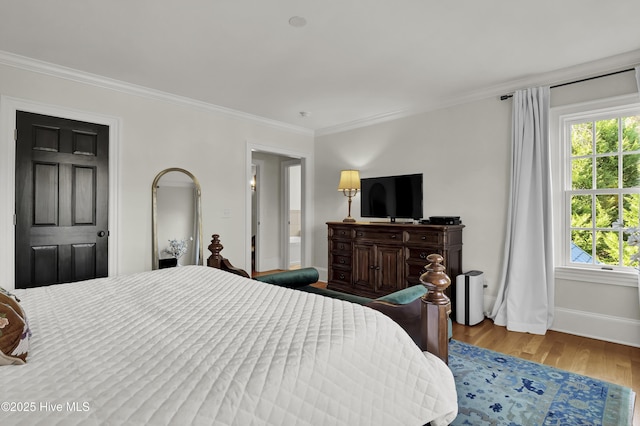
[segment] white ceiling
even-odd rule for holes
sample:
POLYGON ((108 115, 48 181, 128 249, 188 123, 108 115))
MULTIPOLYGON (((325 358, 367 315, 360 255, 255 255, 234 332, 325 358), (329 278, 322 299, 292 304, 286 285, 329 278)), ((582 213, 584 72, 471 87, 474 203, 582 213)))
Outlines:
POLYGON ((423 111, 473 97, 521 87, 524 82, 570 67, 618 55, 640 58, 640 0, 303 0, 0 0, 0 50, 211 104, 319 132, 382 117, 423 111), (296 28, 287 22, 294 16, 304 17, 308 25, 296 28), (301 110, 311 113, 309 117, 300 117, 301 110))

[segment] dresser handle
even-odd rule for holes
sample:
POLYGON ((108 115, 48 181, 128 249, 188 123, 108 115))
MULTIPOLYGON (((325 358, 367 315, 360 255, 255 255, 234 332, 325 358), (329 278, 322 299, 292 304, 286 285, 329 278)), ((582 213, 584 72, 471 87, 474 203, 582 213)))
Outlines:
POLYGON ((342 264, 346 263, 345 262, 345 260, 344 259, 340 259, 339 263, 342 264))
POLYGON ((357 236, 358 235, 360 237, 364 236, 363 235, 363 233, 362 232, 358 232, 357 236))
POLYGON ((396 239, 397 235, 396 234, 392 234, 394 235, 391 235, 391 239, 396 239))
POLYGON ((426 236, 422 236, 421 238, 422 240, 426 240, 426 236))
POLYGON ((421 252, 419 256, 422 259, 426 259, 427 255, 426 253, 422 252, 421 252))
POLYGON ((344 280, 345 276, 342 272, 339 276, 340 279, 343 280, 344 280))

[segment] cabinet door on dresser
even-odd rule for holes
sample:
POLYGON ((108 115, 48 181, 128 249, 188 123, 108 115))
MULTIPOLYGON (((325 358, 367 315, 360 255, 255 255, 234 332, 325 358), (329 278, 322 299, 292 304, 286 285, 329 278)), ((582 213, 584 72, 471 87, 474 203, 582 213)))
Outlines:
POLYGON ((353 247, 353 281, 354 289, 366 293, 375 293, 375 283, 374 279, 375 275, 375 258, 376 260, 375 247, 373 244, 367 244, 355 243, 353 247))
POLYGON ((404 251, 402 246, 394 245, 383 245, 356 243, 354 245, 354 258, 353 277, 354 289, 365 294, 376 297, 397 291, 406 287, 404 277, 404 251))
POLYGON ((376 248, 376 292, 381 295, 391 293, 406 288, 404 269, 404 249, 400 246, 388 246, 378 245, 376 248))

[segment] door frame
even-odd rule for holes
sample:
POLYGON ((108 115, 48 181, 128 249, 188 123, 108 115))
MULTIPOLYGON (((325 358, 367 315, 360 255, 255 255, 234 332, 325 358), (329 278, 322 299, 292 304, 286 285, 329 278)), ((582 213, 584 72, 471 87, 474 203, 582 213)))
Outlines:
MULTIPOLYGON (((290 168, 294 166, 300 166, 302 171, 302 164, 301 160, 292 158, 281 162, 281 172, 283 185, 282 192, 282 205, 281 230, 281 242, 282 264, 281 269, 287 270, 290 269, 291 263, 290 238, 290 195, 291 191, 290 168)), ((302 226, 301 229, 301 248, 306 236, 302 231, 302 226)), ((302 181, 301 183, 301 193, 302 191, 302 181)), ((304 209, 302 209, 301 216, 304 211, 304 209)))
MULTIPOLYGON (((245 207, 246 216, 245 221, 245 253, 244 270, 251 270, 251 189, 248 183, 251 179, 252 153, 255 151, 289 157, 300 160, 301 168, 301 203, 302 207, 301 220, 301 229, 306 238, 301 243, 301 266, 312 265, 311 234, 311 225, 313 222, 313 153, 290 150, 264 144, 254 140, 246 140, 245 173, 245 207)), ((256 245, 259 238, 256 236, 256 245)))
POLYGON ((0 199, 5 200, 0 209, 0 239, 3 243, 0 247, 0 280, 11 288, 15 289, 15 228, 14 224, 15 206, 15 165, 16 149, 15 145, 16 111, 23 111, 69 119, 105 125, 109 126, 109 223, 108 276, 118 275, 119 234, 118 230, 119 218, 118 214, 119 194, 118 190, 119 180, 118 168, 119 164, 120 128, 120 118, 22 99, 4 95, 0 95, 0 171, 3 175, 4 186, 0 186, 0 199))
MULTIPOLYGON (((261 187, 263 180, 264 160, 252 159, 252 166, 255 165, 256 169, 255 209, 256 215, 256 229, 254 245, 255 267, 256 272, 261 270, 261 253, 260 246, 261 238, 260 234, 261 220, 261 202, 260 198, 261 192, 261 187)), ((249 207, 253 212, 252 200, 250 200, 249 207)), ((251 228, 249 232, 249 238, 252 234, 251 228)), ((251 216, 251 221, 253 221, 253 216, 251 216)), ((252 174, 251 178, 253 178, 252 174)))

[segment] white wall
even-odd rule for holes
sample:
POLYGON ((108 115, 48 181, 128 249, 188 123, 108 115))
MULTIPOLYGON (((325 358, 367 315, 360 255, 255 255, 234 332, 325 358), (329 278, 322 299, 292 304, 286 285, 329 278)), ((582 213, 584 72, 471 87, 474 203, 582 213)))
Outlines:
MULTIPOLYGON (((424 216, 460 215, 464 225, 463 236, 464 241, 463 264, 465 270, 484 270, 488 285, 496 288, 503 245, 509 170, 509 155, 510 103, 491 98, 481 101, 379 124, 338 134, 319 137, 316 141, 316 217, 325 221, 342 220, 347 214, 347 199, 337 189, 340 169, 359 168, 362 178, 410 173, 423 173, 424 216)), ((314 228, 316 265, 327 266, 327 246, 326 225, 318 220, 314 228)), ((352 203, 352 216, 360 221, 360 194, 352 203)))
MULTIPOLYGON (((157 97, 132 94, 126 89, 115 90, 0 64, 0 95, 77 111, 84 111, 117 118, 120 124, 118 215, 118 236, 120 249, 117 255, 118 270, 109 274, 127 274, 151 269, 151 183, 158 172, 169 167, 181 167, 193 173, 201 182, 204 242, 207 246, 212 233, 220 233, 224 247, 223 255, 240 267, 251 266, 247 255, 250 236, 246 235, 247 205, 246 152, 247 140, 257 141, 264 146, 313 153, 313 138, 310 133, 249 119, 223 114, 199 105, 162 99, 157 97)), ((13 276, 5 271, 14 269, 6 260, 12 258, 13 246, 4 242, 0 247, 0 264, 7 278, 2 286, 13 287, 13 276)), ((4 157, 8 144, 12 144, 13 130, 2 128, 0 132, 0 149, 4 157)), ((11 179, 5 170, 1 170, 0 196, 5 196, 14 189, 8 183, 11 179)), ((3 201, 1 207, 5 219, 11 217, 14 208, 3 201)))
MULTIPOLYGON (((315 153, 316 179, 316 221, 314 226, 315 260, 326 278, 327 256, 326 221, 340 221, 347 215, 347 200, 337 189, 340 169, 359 168, 362 177, 424 172, 424 216, 445 215, 459 215, 466 226, 463 232, 463 270, 484 270, 488 287, 485 293, 485 310, 490 309, 497 294, 501 272, 509 185, 510 161, 511 100, 501 101, 495 97, 340 133, 316 137, 315 153)), ((603 284, 556 280, 556 329, 640 346, 640 312, 636 288, 603 284)), ((637 92, 633 72, 620 75, 551 90, 553 106, 637 92)), ((354 198, 352 216, 360 220, 360 195, 354 198)))

